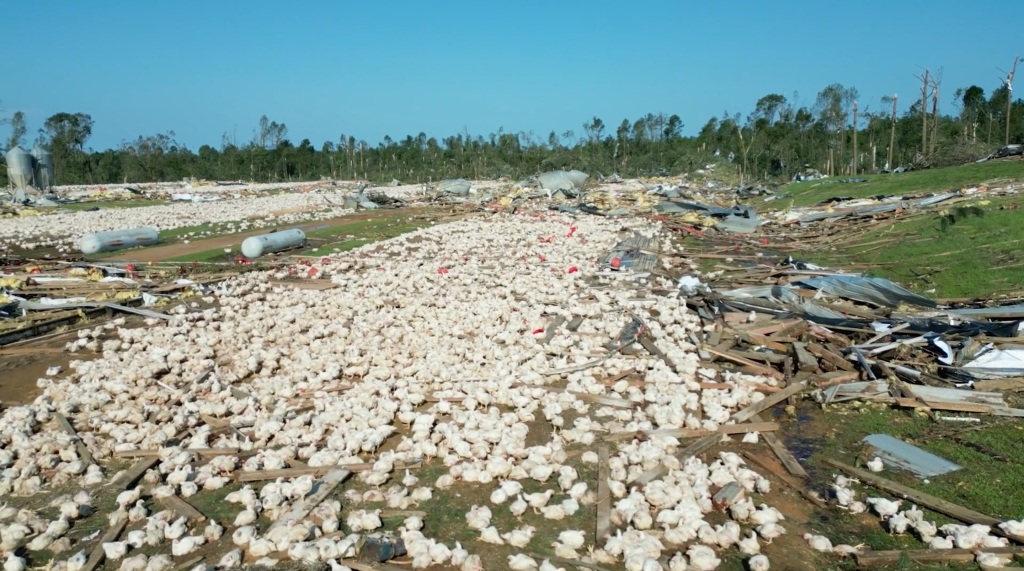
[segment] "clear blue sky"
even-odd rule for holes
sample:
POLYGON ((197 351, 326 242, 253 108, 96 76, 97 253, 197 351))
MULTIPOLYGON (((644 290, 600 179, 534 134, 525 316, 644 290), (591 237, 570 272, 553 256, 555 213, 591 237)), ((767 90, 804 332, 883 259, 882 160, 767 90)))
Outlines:
POLYGON ((776 91, 810 106, 819 90, 834 81, 859 88, 862 109, 878 110, 881 95, 899 92, 902 106, 918 93, 917 67, 943 68, 944 111, 952 112, 950 98, 956 88, 976 83, 988 92, 998 86, 997 67, 1007 69, 1024 46, 1018 5, 972 5, 961 0, 840 2, 828 0, 636 1, 340 1, 80 1, 18 2, 4 10, 5 57, 0 58, 0 97, 7 114, 20 109, 27 113, 31 139, 46 117, 59 111, 91 113, 96 123, 89 148, 117 147, 123 140, 170 130, 192 150, 205 143, 219 146, 223 132, 235 135, 240 144, 251 139, 260 115, 287 124, 293 143, 308 137, 317 147, 346 133, 376 145, 386 134, 397 140, 422 131, 439 138, 458 132, 532 131, 541 139, 551 130, 582 132, 581 124, 596 115, 612 129, 624 118, 634 119, 649 112, 681 115, 687 136, 696 133, 711 115, 751 111, 758 97, 776 91))

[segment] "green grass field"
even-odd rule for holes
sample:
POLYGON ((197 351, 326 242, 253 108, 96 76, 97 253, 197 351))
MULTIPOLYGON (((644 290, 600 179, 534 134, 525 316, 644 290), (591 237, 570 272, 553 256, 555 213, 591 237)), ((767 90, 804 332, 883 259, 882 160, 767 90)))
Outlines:
POLYGON ((860 237, 853 242, 836 244, 833 250, 810 255, 811 260, 826 266, 841 268, 857 263, 871 266, 865 273, 891 279, 919 292, 942 298, 989 296, 1024 290, 1024 197, 1015 196, 990 200, 972 201, 935 209, 902 221, 897 221, 860 237), (972 205, 980 208, 980 215, 958 212, 959 207, 972 205), (953 215, 955 223, 942 222, 945 215, 953 215))
POLYGON ((170 201, 153 199, 136 199, 134 200, 113 200, 93 201, 70 203, 62 204, 60 208, 66 210, 79 211, 88 210, 94 208, 106 209, 123 208, 133 208, 149 206, 169 204, 170 201))
POLYGON ((829 182, 853 177, 843 177, 794 183, 787 185, 779 191, 787 196, 766 204, 766 208, 773 209, 812 205, 835 196, 864 197, 879 195, 902 195, 956 190, 986 184, 990 185, 1024 181, 1024 160, 1006 160, 895 174, 860 175, 854 178, 867 178, 867 183, 843 183, 829 182))

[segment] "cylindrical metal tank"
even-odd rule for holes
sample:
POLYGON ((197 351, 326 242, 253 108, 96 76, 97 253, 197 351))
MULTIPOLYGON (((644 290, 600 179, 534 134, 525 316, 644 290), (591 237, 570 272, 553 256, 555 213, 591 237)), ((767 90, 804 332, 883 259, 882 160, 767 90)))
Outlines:
POLYGON ((8 176, 9 180, 15 189, 24 189, 32 186, 34 179, 33 157, 21 147, 16 145, 6 152, 6 157, 8 176))
POLYGON ((449 195, 464 196, 469 194, 471 189, 471 183, 464 179, 446 179, 438 182, 436 189, 437 194, 442 195, 449 195))
POLYGON ((52 153, 39 146, 35 146, 31 153, 35 160, 35 184, 38 189, 50 189, 54 185, 55 179, 55 171, 53 157, 52 153))
POLYGON ((244 240, 241 246, 241 251, 244 256, 251 259, 258 258, 266 254, 300 246, 304 244, 306 240, 306 234, 300 229, 291 229, 257 236, 250 237, 244 240))
POLYGON ((80 250, 85 254, 89 255, 104 252, 108 252, 138 246, 147 246, 156 244, 159 240, 159 230, 150 226, 130 229, 101 232, 87 234, 80 239, 79 246, 80 250))
POLYGON ((578 170, 570 170, 567 174, 572 181, 576 189, 582 189, 586 182, 589 177, 588 174, 578 170))

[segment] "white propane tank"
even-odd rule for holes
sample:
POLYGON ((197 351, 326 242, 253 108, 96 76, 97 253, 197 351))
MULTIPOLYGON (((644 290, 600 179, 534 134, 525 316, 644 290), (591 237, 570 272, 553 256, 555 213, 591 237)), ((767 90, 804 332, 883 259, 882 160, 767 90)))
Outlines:
POLYGON ((303 245, 306 240, 306 234, 301 230, 296 228, 257 236, 250 237, 244 240, 241 246, 241 252, 246 258, 253 259, 258 258, 266 254, 303 245))
POLYGON ((147 246, 156 244, 159 240, 159 230, 151 227, 142 227, 130 229, 91 233, 83 236, 79 243, 80 250, 87 255, 113 251, 138 246, 147 246))

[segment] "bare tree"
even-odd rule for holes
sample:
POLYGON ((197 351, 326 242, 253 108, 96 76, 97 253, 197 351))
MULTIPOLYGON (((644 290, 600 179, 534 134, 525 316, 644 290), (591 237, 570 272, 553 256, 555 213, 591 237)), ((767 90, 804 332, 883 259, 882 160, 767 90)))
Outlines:
POLYGON ((1011 115, 1012 95, 1013 83, 1017 64, 1022 60, 1018 54, 1014 59, 1011 69, 1007 74, 1005 81, 1007 92, 1007 101, 1005 127, 1004 145, 1008 145, 1010 142, 1010 129, 1011 115))
POLYGON ((928 115, 927 110, 929 79, 929 70, 925 69, 923 77, 915 76, 918 79, 922 81, 921 96, 922 132, 921 139, 921 152, 922 156, 927 156, 928 152, 928 115))

